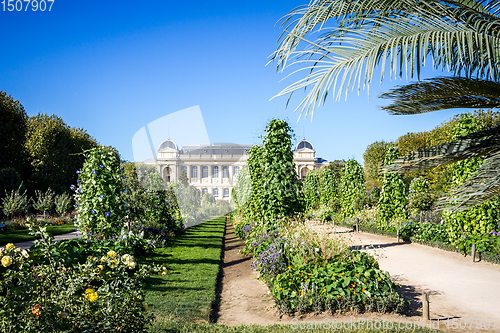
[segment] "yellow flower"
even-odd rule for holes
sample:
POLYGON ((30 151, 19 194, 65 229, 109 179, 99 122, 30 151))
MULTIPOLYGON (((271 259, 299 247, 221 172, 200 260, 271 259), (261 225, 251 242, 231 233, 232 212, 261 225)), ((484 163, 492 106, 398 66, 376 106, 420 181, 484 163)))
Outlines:
POLYGON ((377 277, 378 281, 381 281, 381 278, 379 277, 377 277))
POLYGON ((353 291, 354 294, 356 294, 356 291, 353 291))
POLYGON ((292 266, 288 266, 289 271, 291 268, 292 270, 292 266))
POLYGON ((300 293, 303 295, 305 295, 305 292, 303 291, 300 293))
POLYGON ((147 303, 144 303, 143 306, 146 312, 148 311, 149 307, 147 303))
POLYGON ((8 250, 15 249, 15 245, 13 243, 9 243, 7 244, 6 244, 5 248, 8 250))
POLYGON ((112 267, 112 269, 118 266, 119 263, 117 259, 111 259, 108 264, 111 269, 112 267))
POLYGON ((21 252, 21 253, 25 258, 29 258, 29 254, 27 250, 25 249, 24 248, 21 252))
POLYGON ((117 255, 118 254, 114 251, 112 250, 108 252, 107 255, 107 256, 111 258, 115 258, 117 255))
POLYGON ((335 295, 339 298, 342 296, 339 295, 335 295))
POLYGON ((366 291, 363 287, 362 290, 362 292, 365 292, 366 291))
POLYGON ((102 256, 100 260, 102 262, 104 262, 108 259, 104 256, 102 256))
POLYGON ((85 298, 89 300, 91 302, 95 302, 99 297, 97 293, 96 291, 95 293, 95 289, 86 289, 85 292, 85 298))
POLYGON ((99 265, 96 269, 95 272, 96 274, 100 274, 102 271, 104 267, 103 265, 99 265))
POLYGON ((163 276, 167 274, 167 270, 166 268, 162 266, 160 271, 159 274, 159 275, 163 276))
POLYGON ((326 289, 325 289, 321 292, 324 293, 326 292, 326 289))
POLYGON ((2 256, 1 262, 3 267, 7 267, 11 265, 12 263, 12 258, 9 256, 4 256, 3 258, 2 256))

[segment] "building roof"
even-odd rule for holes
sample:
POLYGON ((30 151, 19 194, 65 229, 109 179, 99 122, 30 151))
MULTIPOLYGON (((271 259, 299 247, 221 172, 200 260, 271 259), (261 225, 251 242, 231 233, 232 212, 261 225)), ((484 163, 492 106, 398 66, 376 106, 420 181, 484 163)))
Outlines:
POLYGON ((295 150, 296 151, 305 148, 307 148, 313 150, 314 150, 314 148, 312 144, 307 140, 304 138, 296 145, 295 150))
POLYGON ((169 138, 161 144, 158 150, 161 150, 166 148, 170 148, 175 150, 179 150, 177 146, 174 141, 169 138))

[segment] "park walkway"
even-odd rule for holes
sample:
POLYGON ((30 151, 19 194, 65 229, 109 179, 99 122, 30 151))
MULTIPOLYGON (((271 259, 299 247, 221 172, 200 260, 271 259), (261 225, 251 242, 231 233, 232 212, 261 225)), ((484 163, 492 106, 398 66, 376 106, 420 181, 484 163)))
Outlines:
MULTIPOLYGON (((54 236, 54 240, 57 241, 65 239, 70 239, 79 238, 81 237, 80 233, 77 237, 77 234, 75 232, 71 232, 71 233, 62 234, 54 236)), ((32 239, 31 241, 27 241, 23 242, 15 243, 16 248, 23 249, 29 249, 33 244, 34 246, 34 242, 32 239)))
MULTIPOLYGON (((458 323, 461 317, 464 325, 466 318, 473 318, 484 324, 489 318, 492 323, 497 317, 496 331, 500 331, 500 266, 486 262, 473 262, 470 256, 465 257, 460 254, 418 244, 398 242, 393 238, 361 232, 355 233, 346 228, 311 221, 310 227, 327 232, 332 235, 342 235, 350 240, 350 245, 354 248, 369 252, 377 258, 381 269, 390 273, 391 279, 401 285, 401 291, 408 300, 417 305, 423 292, 430 293, 430 313, 431 319, 445 321, 442 325, 446 325, 446 320, 455 318, 458 323)), ((469 331, 469 319, 465 331, 469 331)))

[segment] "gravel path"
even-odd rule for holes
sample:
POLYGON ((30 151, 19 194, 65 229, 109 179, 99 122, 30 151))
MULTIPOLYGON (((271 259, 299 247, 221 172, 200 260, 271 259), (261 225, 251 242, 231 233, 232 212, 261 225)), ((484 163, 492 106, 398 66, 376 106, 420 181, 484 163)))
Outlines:
POLYGON ((413 243, 397 243, 396 239, 388 237, 366 233, 352 233, 349 229, 341 227, 333 227, 329 224, 311 223, 311 227, 333 234, 343 233, 349 237, 353 247, 374 254, 378 261, 381 269, 389 272, 392 280, 403 286, 401 291, 406 297, 417 305, 423 292, 430 293, 430 313, 431 319, 440 320, 451 324, 454 317, 457 323, 462 319, 462 326, 467 319, 467 327, 466 331, 470 331, 469 324, 473 317, 484 328, 489 318, 492 323, 497 317, 496 331, 500 331, 500 266, 486 262, 472 262, 471 256, 465 257, 460 254, 413 243))

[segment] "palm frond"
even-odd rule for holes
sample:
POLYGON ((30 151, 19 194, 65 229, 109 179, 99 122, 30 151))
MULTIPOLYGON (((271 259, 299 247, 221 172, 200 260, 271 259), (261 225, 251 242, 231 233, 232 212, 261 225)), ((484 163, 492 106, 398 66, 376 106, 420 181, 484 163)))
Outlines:
POLYGON ((301 113, 313 113, 316 106, 324 102, 327 95, 331 93, 337 100, 345 89, 346 95, 353 82, 357 82, 359 92, 361 83, 368 89, 377 66, 381 68, 381 81, 388 62, 392 76, 411 78, 420 74, 420 66, 425 63, 427 57, 431 57, 435 68, 442 70, 448 69, 458 73, 464 73, 467 77, 478 76, 484 79, 497 81, 500 77, 499 69, 500 59, 500 19, 495 15, 499 4, 488 1, 458 0, 454 1, 420 0, 313 0, 310 5, 296 9, 283 19, 284 32, 271 61, 277 61, 277 70, 283 70, 292 65, 310 63, 305 69, 309 73, 304 79, 289 86, 275 96, 292 95, 295 90, 311 87, 312 91, 304 98, 297 109, 302 108, 301 113), (300 51, 296 51, 301 43, 305 43, 309 46, 300 51), (331 22, 333 27, 326 27, 327 22, 331 22))
POLYGON ((403 158, 396 160, 391 164, 383 168, 385 172, 392 172, 405 173, 423 170, 440 166, 462 160, 496 153, 500 151, 500 125, 489 129, 476 132, 466 136, 460 137, 451 142, 427 148, 423 148, 412 152, 403 158))
POLYGON ((380 95, 381 98, 393 100, 390 105, 381 108, 394 115, 403 115, 418 114, 440 110, 454 108, 491 108, 500 107, 500 83, 484 80, 459 77, 441 77, 426 80, 422 82, 401 86, 386 93, 380 95))
POLYGON ((491 199, 496 196, 500 195, 500 152, 498 152, 488 155, 475 173, 468 180, 458 187, 451 189, 449 195, 441 198, 437 201, 435 207, 440 210, 446 209, 453 211, 462 211, 483 203, 491 199))
MULTIPOLYGON (((500 41, 495 40, 484 34, 478 34, 471 30, 467 30, 464 26, 457 27, 437 17, 432 20, 410 17, 404 18, 387 18, 383 21, 372 19, 373 23, 379 25, 376 29, 368 26, 349 29, 335 29, 321 36, 315 41, 309 41, 300 37, 311 46, 303 51, 295 52, 296 58, 289 66, 298 63, 312 65, 298 70, 307 70, 308 74, 302 79, 290 85, 273 98, 284 95, 291 94, 297 90, 308 87, 312 89, 297 108, 302 108, 301 113, 313 113, 317 104, 324 102, 327 95, 332 94, 335 99, 339 99, 344 90, 347 95, 350 88, 354 89, 356 83, 359 92, 362 86, 369 88, 377 65, 381 67, 381 80, 384 78, 386 63, 389 62, 390 75, 395 77, 406 75, 407 80, 420 73, 420 64, 425 62, 427 56, 432 50, 435 66, 449 64, 453 68, 461 69, 465 67, 471 67, 469 61, 471 54, 481 47, 476 43, 489 44, 488 52, 476 53, 475 58, 482 59, 489 54, 493 54, 500 59, 500 41), (470 44, 464 40, 471 39, 470 44)), ((492 69, 490 76, 496 75, 492 69)))

